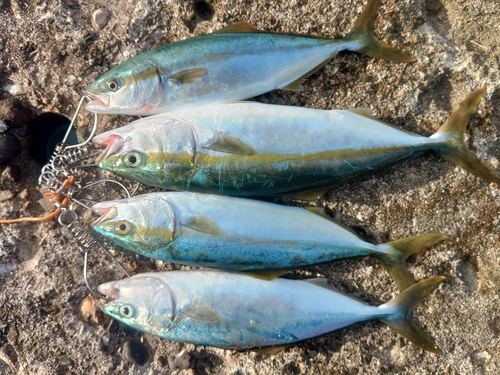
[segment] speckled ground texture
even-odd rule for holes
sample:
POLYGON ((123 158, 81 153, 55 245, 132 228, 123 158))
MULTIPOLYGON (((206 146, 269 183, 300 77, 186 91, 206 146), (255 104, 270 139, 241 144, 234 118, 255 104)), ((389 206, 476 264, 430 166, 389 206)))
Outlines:
MULTIPOLYGON (((276 356, 222 350, 170 342, 131 330, 99 314, 89 317, 88 294, 82 279, 82 254, 71 235, 54 221, 0 226, 0 374, 359 374, 498 374, 500 370, 500 231, 500 190, 459 169, 433 153, 428 153, 373 175, 332 188, 318 203, 335 219, 353 229, 366 240, 378 243, 413 235, 437 232, 450 236, 446 242, 409 259, 408 267, 417 280, 434 275, 446 275, 446 281, 426 300, 424 308, 415 308, 415 317, 443 351, 442 356, 424 352, 381 323, 370 322, 292 346, 276 356)), ((32 120, 46 111, 71 116, 86 86, 109 68, 151 48, 217 30, 232 22, 246 20, 259 29, 281 32, 307 33, 332 38, 345 36, 366 4, 359 0, 287 0, 210 0, 216 14, 208 22, 196 15, 193 1, 157 0, 120 1, 116 0, 0 0, 0 129, 1 154, 10 160, 0 166, 0 217, 40 216, 51 210, 51 203, 43 200, 36 183, 41 166, 29 153, 41 138, 31 136, 40 122, 32 120), (22 151, 14 157, 4 154, 15 151, 15 141, 8 133, 20 141, 22 151), (99 26, 92 23, 92 14, 99 9, 105 10, 98 19, 99 26)), ((255 98, 260 101, 325 109, 370 107, 376 116, 405 130, 431 136, 464 97, 476 88, 487 86, 487 93, 468 129, 466 142, 472 151, 500 172, 500 2, 493 0, 385 0, 375 30, 383 40, 412 53, 418 60, 408 65, 383 61, 352 53, 342 53, 306 81, 303 93, 277 91, 255 98)), ((293 277, 326 277, 329 283, 371 304, 381 304, 399 292, 384 270, 372 258, 317 267, 293 273, 293 277)), ((91 263, 92 283, 124 277, 105 255, 94 253, 91 263)), ((118 254, 119 259, 134 273, 182 267, 118 254)), ((91 117, 82 113, 80 126, 83 131, 91 117)))

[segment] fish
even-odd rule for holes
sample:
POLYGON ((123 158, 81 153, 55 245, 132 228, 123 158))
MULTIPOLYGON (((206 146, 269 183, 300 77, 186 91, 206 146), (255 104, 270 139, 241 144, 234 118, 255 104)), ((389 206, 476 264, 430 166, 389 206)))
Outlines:
POLYGON ((213 103, 243 100, 276 89, 301 90, 303 81, 333 58, 340 51, 347 50, 398 62, 414 62, 413 57, 382 42, 374 36, 374 25, 382 0, 370 0, 362 14, 346 37, 332 40, 303 35, 274 33, 258 30, 244 22, 233 24, 214 33, 200 36, 164 46, 138 55, 113 68, 101 76, 87 88, 85 95, 91 100, 84 108, 95 113, 138 115, 146 116, 184 108, 201 106, 213 103))
POLYGON ((314 201, 335 184, 380 170, 432 149, 456 165, 488 182, 500 184, 500 177, 491 167, 469 152, 463 140, 466 126, 471 116, 475 113, 487 88, 482 88, 474 91, 462 102, 435 134, 426 137, 411 133, 380 121, 363 109, 343 110, 323 110, 248 102, 226 103, 202 107, 195 110, 184 110, 147 117, 95 136, 92 143, 106 147, 96 160, 100 168, 124 178, 165 189, 238 196, 282 196, 314 201))
POLYGON ((380 320, 423 349, 436 353, 441 352, 429 336, 414 323, 409 315, 413 306, 437 287, 446 278, 438 276, 423 280, 409 288, 388 302, 379 306, 372 306, 340 292, 328 285, 325 279, 294 280, 279 278, 269 281, 245 275, 212 270, 191 270, 138 274, 127 279, 101 284, 97 290, 110 300, 100 299, 99 306, 102 311, 117 320, 135 329, 170 340, 234 350, 255 350, 261 348, 263 352, 274 354, 295 343, 322 335, 356 324, 372 320, 380 320))
POLYGON ((92 210, 101 216, 91 224, 93 230, 120 250, 175 263, 249 273, 257 277, 272 279, 292 269, 372 255, 384 266, 403 291, 415 283, 405 265, 405 259, 416 252, 445 240, 447 236, 439 234, 430 234, 411 237, 377 245, 366 242, 328 217, 321 208, 313 207, 308 208, 284 206, 272 203, 242 198, 183 192, 164 192, 140 195, 127 199, 98 203, 92 206, 92 210))

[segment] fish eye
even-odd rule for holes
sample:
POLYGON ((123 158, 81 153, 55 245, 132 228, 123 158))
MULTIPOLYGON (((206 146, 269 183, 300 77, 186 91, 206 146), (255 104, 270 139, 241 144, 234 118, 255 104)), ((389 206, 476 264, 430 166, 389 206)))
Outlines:
POLYGON ((117 223, 115 227, 116 231, 120 234, 125 235, 130 232, 131 228, 131 224, 125 221, 123 221, 118 223, 117 223))
POLYGON ((112 80, 107 82, 106 81, 106 85, 109 90, 114 91, 118 90, 119 86, 118 82, 116 80, 112 80))
POLYGON ((120 315, 123 317, 127 318, 131 318, 135 315, 135 311, 134 307, 128 304, 123 304, 125 305, 120 306, 119 311, 120 315))
POLYGON ((130 167, 134 167, 139 165, 141 161, 141 156, 139 153, 135 152, 131 152, 127 154, 126 153, 124 161, 126 165, 130 167))

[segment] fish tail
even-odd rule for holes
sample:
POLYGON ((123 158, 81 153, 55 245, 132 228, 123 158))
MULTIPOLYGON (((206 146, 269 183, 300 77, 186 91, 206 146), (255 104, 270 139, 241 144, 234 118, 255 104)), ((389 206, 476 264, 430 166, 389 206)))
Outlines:
POLYGON ((409 256, 426 248, 432 247, 438 243, 447 239, 447 236, 440 234, 428 234, 424 235, 420 235, 389 242, 378 246, 383 251, 373 253, 373 255, 383 266, 401 289, 401 290, 405 290, 415 283, 412 277, 406 267, 405 261, 409 256))
POLYGON ((345 38, 349 40, 355 41, 364 47, 355 49, 355 51, 374 57, 377 57, 396 62, 411 62, 417 60, 412 56, 407 54, 379 40, 374 34, 374 24, 379 11, 381 0, 370 0, 363 12, 356 22, 354 26, 345 38))
POLYGON ((484 87, 474 91, 469 95, 460 103, 458 108, 454 111, 436 133, 429 138, 443 141, 433 148, 442 156, 456 165, 486 181, 500 184, 500 176, 488 165, 474 155, 469 152, 464 142, 464 131, 472 115, 476 112, 480 102, 486 92, 486 88, 484 87))
POLYGON ((395 330, 404 337, 423 349, 436 353, 442 353, 429 336, 413 322, 410 316, 412 308, 435 289, 446 278, 441 276, 436 276, 425 279, 410 287, 394 298, 385 304, 378 307, 381 309, 390 309, 394 311, 380 320, 395 330))

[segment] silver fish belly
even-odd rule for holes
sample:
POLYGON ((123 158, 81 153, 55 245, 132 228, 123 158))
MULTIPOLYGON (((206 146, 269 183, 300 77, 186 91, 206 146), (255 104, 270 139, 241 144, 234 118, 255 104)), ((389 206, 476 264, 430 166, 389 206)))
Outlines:
POLYGON ((435 277, 421 281, 387 303, 378 307, 371 306, 331 289, 323 278, 306 281, 279 279, 271 281, 260 280, 245 275, 204 270, 194 271, 176 271, 160 273, 139 274, 128 279, 101 285, 98 290, 113 301, 101 301, 100 308, 116 319, 136 329, 172 340, 202 345, 214 346, 227 349, 250 349, 264 347, 288 345, 369 320, 379 319, 424 349, 436 352, 440 351, 428 336, 411 322, 408 315, 413 305, 432 291, 445 278, 435 277))
POLYGON ((123 200, 98 203, 92 207, 93 211, 103 216, 92 223, 93 229, 120 249, 161 260, 197 266, 216 268, 231 271, 251 272, 261 277, 270 278, 291 269, 366 256, 372 256, 382 263, 403 290, 412 285, 414 281, 406 268, 405 259, 412 254, 446 239, 445 235, 433 234, 417 236, 374 246, 334 222, 318 208, 305 209, 240 198, 183 192, 166 192, 142 195, 123 200))
POLYGON ((169 189, 242 196, 261 195, 289 195, 302 198, 299 193, 312 190, 317 196, 336 183, 379 170, 428 150, 435 150, 448 160, 490 182, 500 182, 497 173, 469 152, 463 142, 463 132, 470 116, 476 111, 485 90, 480 88, 467 97, 436 134, 428 138, 406 132, 384 123, 359 110, 347 110, 329 111, 246 102, 223 104, 201 107, 195 111, 187 110, 153 116, 136 121, 126 126, 96 136, 93 142, 107 147, 98 160, 99 166, 122 177, 138 181, 145 184, 169 189))
POLYGON ((277 88, 299 90, 304 79, 322 66, 342 50, 351 50, 395 61, 405 62, 414 61, 412 57, 384 44, 373 36, 373 27, 381 0, 371 0, 350 33, 345 38, 334 40, 320 39, 308 36, 268 33, 256 29, 245 23, 234 24, 215 33, 201 36, 168 45, 135 57, 110 70, 89 86, 86 93, 93 101, 85 106, 90 111, 99 113, 139 115, 151 115, 182 108, 246 99, 277 88))

